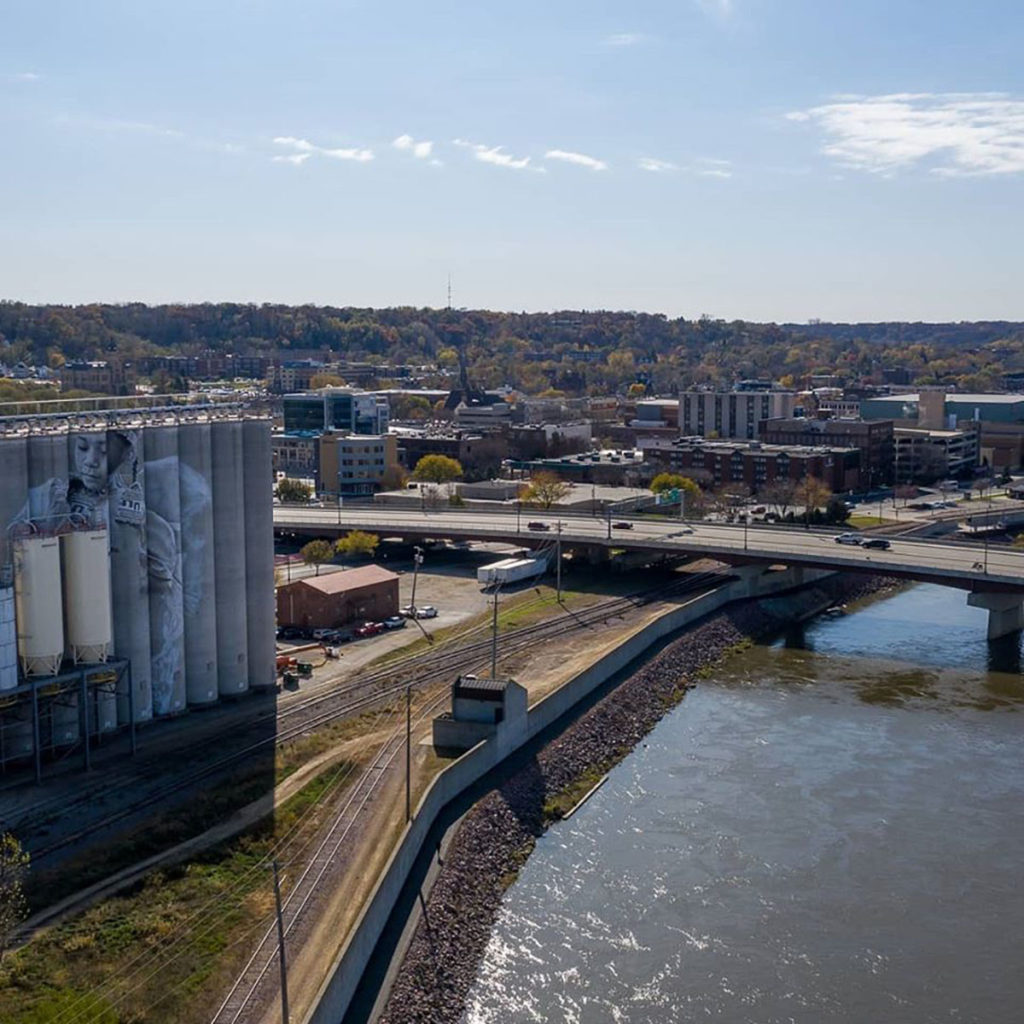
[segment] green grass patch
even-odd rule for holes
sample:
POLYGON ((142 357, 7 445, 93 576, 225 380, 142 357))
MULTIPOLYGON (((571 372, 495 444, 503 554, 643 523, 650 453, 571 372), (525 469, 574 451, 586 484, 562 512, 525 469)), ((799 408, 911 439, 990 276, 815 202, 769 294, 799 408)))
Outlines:
POLYGON ((845 523, 850 527, 856 529, 867 529, 878 526, 894 524, 899 520, 871 515, 853 515, 845 523))
POLYGON ((250 956, 252 936, 272 907, 271 871, 266 861, 277 841, 295 828, 297 837, 310 838, 318 826, 318 803, 330 789, 341 792, 351 765, 344 762, 320 774, 280 808, 276 816, 187 863, 151 873, 131 891, 111 898, 66 922, 43 932, 25 947, 7 955, 0 966, 0 1019, 7 1024, 40 1024, 58 1019, 79 1019, 110 1024, 206 1024, 218 997, 250 956))

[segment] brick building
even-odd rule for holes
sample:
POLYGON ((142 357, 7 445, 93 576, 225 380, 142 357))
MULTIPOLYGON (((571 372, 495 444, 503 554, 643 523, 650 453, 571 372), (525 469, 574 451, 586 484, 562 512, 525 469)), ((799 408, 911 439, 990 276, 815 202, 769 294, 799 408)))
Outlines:
POLYGON ((875 486, 892 483, 894 479, 894 425, 892 420, 867 421, 846 419, 815 419, 803 418, 789 419, 779 418, 762 421, 759 426, 760 437, 765 444, 788 446, 835 446, 861 449, 861 470, 866 486, 875 486))
POLYGON ((135 393, 136 374, 134 368, 128 361, 67 361, 59 372, 62 390, 86 390, 97 393, 116 395, 130 395, 135 393))
POLYGON ((376 565, 331 572, 322 576, 303 579, 277 588, 277 621, 279 626, 297 626, 303 628, 333 628, 366 620, 378 621, 397 614, 399 605, 399 576, 376 565))

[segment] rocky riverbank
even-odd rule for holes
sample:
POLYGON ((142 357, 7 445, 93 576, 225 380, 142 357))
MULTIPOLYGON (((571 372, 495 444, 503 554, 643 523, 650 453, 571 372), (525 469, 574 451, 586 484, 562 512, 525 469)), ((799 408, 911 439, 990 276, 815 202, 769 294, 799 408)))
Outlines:
POLYGON ((537 836, 601 774, 625 756, 683 696, 703 670, 756 637, 768 635, 831 604, 853 601, 896 585, 884 578, 835 576, 790 595, 736 605, 698 624, 658 653, 474 807, 464 819, 450 847, 394 985, 381 1022, 389 1024, 459 1024, 505 890, 531 852, 537 836))

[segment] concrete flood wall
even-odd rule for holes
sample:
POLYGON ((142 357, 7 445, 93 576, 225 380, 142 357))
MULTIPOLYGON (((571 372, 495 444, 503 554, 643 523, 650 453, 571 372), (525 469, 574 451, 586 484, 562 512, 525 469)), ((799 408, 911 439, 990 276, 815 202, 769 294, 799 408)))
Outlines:
POLYGON ((771 572, 758 567, 744 567, 736 571, 738 579, 716 590, 694 598, 663 615, 530 707, 525 731, 511 736, 505 729, 471 749, 438 774, 421 798, 414 814, 385 867, 346 944, 332 966, 312 1008, 302 1018, 304 1024, 340 1024, 434 822, 447 805, 511 754, 556 722, 582 700, 658 641, 735 601, 771 596, 816 582, 832 573, 797 569, 771 572))

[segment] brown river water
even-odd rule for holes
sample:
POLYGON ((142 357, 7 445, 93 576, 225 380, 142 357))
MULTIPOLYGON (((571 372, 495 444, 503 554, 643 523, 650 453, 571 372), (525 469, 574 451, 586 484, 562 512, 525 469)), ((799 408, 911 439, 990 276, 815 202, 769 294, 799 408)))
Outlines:
POLYGON ((465 1024, 666 1024, 685 1021, 817 1024, 821 1022, 1016 1022, 1024 1020, 1024 710, 1020 636, 990 645, 985 638, 985 612, 967 607, 963 592, 919 585, 836 618, 822 617, 778 640, 737 655, 691 692, 576 815, 548 830, 507 896, 468 1005, 465 1024))

